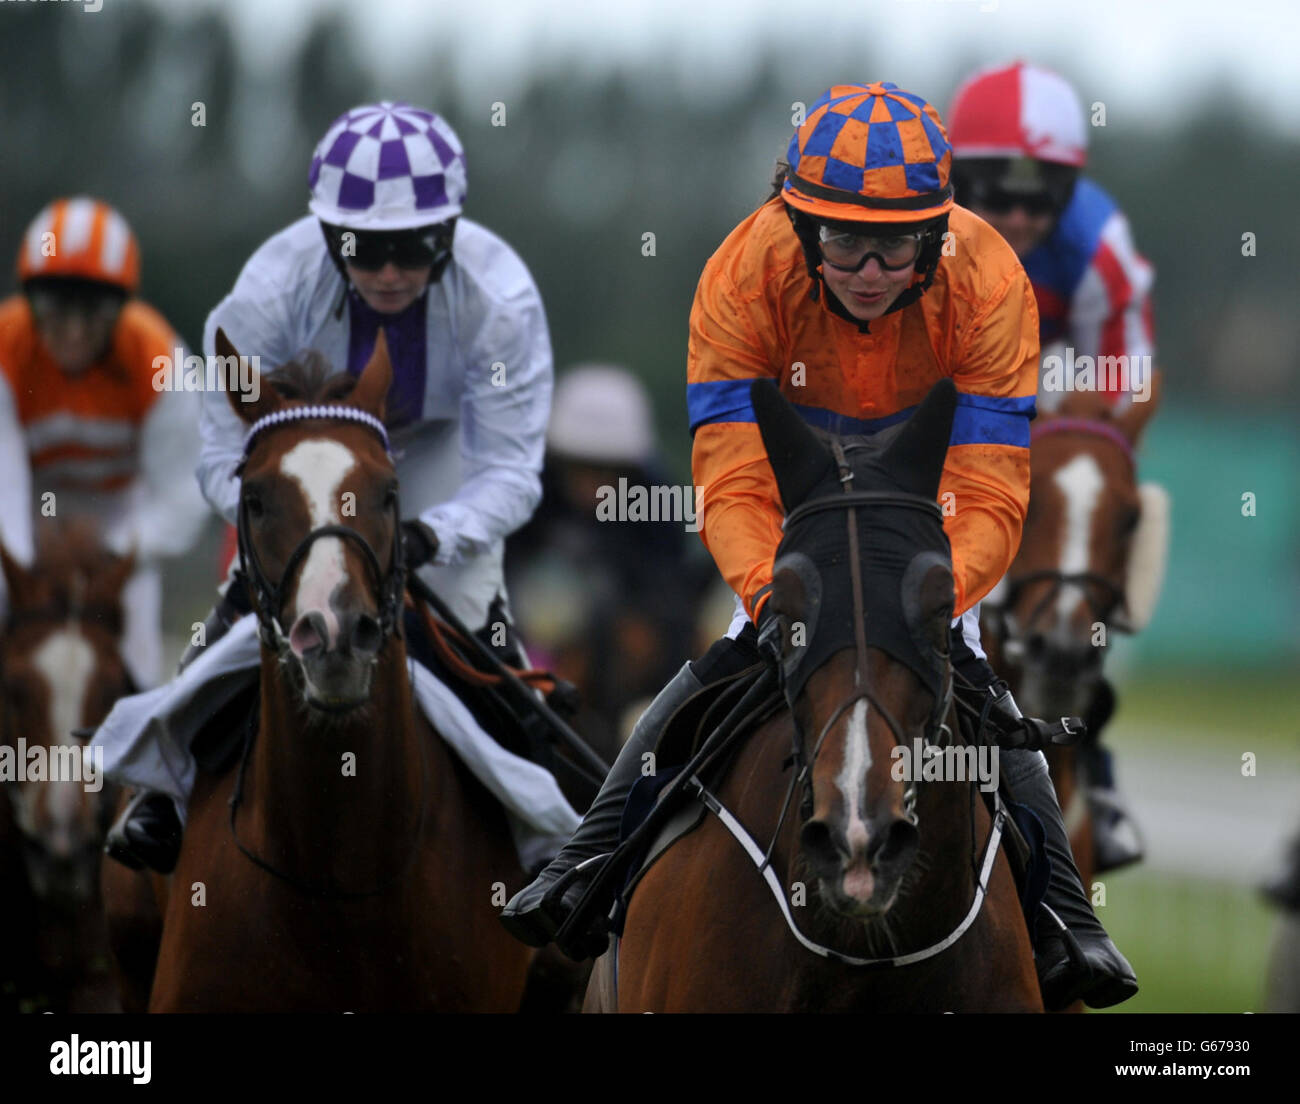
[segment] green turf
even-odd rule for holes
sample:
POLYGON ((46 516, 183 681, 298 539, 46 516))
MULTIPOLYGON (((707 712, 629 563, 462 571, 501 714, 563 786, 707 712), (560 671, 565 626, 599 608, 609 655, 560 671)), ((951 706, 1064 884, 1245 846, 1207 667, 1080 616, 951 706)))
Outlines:
POLYGON ((1220 883, 1156 874, 1140 868, 1115 873, 1106 879, 1107 904, 1096 911, 1117 945, 1135 967, 1141 989, 1137 996, 1112 1010, 1126 1012, 1254 1012, 1262 1010, 1270 955, 1279 915, 1255 890, 1220 883))
POLYGON ((1119 683, 1119 707, 1110 729, 1117 750, 1126 745, 1157 745, 1176 738, 1180 747, 1201 748, 1248 736, 1251 745, 1300 761, 1300 680, 1293 671, 1229 675, 1218 672, 1164 670, 1158 673, 1134 672, 1119 683))

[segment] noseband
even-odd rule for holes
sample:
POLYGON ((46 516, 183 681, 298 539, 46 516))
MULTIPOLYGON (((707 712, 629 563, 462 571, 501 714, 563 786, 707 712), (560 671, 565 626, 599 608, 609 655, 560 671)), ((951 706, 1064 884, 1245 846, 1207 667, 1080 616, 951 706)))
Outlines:
MULTIPOLYGON (((400 503, 395 493, 391 508, 394 526, 393 557, 387 572, 382 569, 375 551, 361 533, 347 526, 331 524, 312 529, 296 546, 289 556, 279 583, 273 582, 267 577, 251 540, 247 497, 241 487, 238 511, 237 540, 241 566, 249 581, 263 641, 277 647, 288 638, 278 620, 288 588, 315 541, 328 537, 335 537, 356 545, 367 565, 377 600, 382 643, 395 634, 400 636, 405 587, 405 568, 400 503)), ((309 419, 351 422, 363 425, 375 432, 392 458, 387 433, 381 421, 365 411, 343 405, 316 405, 291 408, 275 412, 257 421, 247 433, 242 458, 232 477, 242 478, 255 438, 267 429, 290 422, 309 419)))
MULTIPOLYGON (((937 502, 905 492, 853 491, 854 473, 840 442, 834 441, 832 447, 844 495, 820 497, 801 504, 787 516, 786 526, 820 511, 841 510, 846 512, 853 608, 856 661, 853 693, 837 706, 823 725, 810 754, 793 705, 790 701, 794 742, 793 757, 797 770, 791 785, 801 785, 800 813, 804 821, 811 819, 815 807, 811 773, 822 744, 843 715, 859 701, 865 701, 883 717, 897 745, 906 747, 906 740, 900 725, 868 687, 865 611, 856 507, 882 505, 920 510, 942 522, 942 512, 937 502)), ((953 697, 952 670, 944 655, 944 690, 937 697, 924 733, 926 745, 943 743, 940 733, 951 733, 945 722, 953 697)), ((912 771, 904 790, 904 815, 913 826, 919 822, 915 810, 920 778, 920 771, 912 771)))

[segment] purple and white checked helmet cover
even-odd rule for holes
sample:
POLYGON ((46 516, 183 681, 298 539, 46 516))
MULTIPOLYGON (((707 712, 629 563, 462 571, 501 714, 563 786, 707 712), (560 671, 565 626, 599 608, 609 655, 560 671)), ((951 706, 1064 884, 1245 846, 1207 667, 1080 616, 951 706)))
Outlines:
POLYGON ((402 102, 385 101, 352 109, 334 121, 313 154, 309 176, 312 197, 308 208, 324 222, 359 230, 403 230, 441 222, 460 214, 467 189, 464 152, 456 133, 440 116, 402 102))

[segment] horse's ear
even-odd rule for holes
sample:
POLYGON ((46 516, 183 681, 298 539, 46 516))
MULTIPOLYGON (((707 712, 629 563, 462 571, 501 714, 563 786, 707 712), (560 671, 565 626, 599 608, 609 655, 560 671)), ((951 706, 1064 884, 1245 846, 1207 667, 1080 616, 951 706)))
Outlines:
POLYGON ((388 392, 392 382, 392 368, 382 325, 378 330, 374 349, 349 398, 350 404, 360 408, 383 420, 388 392))
POLYGON ((775 382, 769 379, 759 379, 750 384, 750 397, 765 448, 776 479, 783 506, 788 513, 806 499, 816 485, 833 472, 833 463, 829 452, 780 392, 775 382))
POLYGON ((1144 401, 1140 401, 1136 392, 1132 394, 1129 404, 1123 411, 1114 417, 1114 424, 1131 444, 1136 446, 1142 433, 1158 406, 1161 393, 1161 377, 1159 372, 1152 366, 1149 377, 1149 389, 1144 401))
POLYGON ((880 459, 903 490, 931 499, 937 499, 938 492, 951 434, 956 404, 957 391, 952 379, 944 378, 937 382, 883 453, 880 459))
POLYGON ((9 552, 7 547, 0 540, 0 564, 7 586, 10 604, 14 605, 14 597, 24 595, 28 589, 29 573, 9 552))
POLYGON ((265 380, 259 372, 249 379, 249 388, 244 388, 245 375, 240 369, 240 355, 220 326, 215 334, 215 346, 217 354, 228 367, 224 375, 230 384, 226 391, 228 400, 237 417, 250 424, 280 408, 284 401, 274 387, 264 386, 265 380))

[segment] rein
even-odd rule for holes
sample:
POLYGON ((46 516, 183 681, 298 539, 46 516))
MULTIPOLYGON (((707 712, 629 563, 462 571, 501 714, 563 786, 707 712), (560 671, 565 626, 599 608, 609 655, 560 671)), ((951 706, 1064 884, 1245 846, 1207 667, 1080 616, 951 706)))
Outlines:
MULTIPOLYGON (((400 637, 406 578, 400 507, 397 495, 393 495, 391 506, 394 529, 392 557, 387 573, 380 567, 379 558, 362 533, 343 525, 331 524, 312 529, 291 552, 279 582, 269 581, 251 540, 248 499, 241 486, 238 514, 237 543, 242 568, 249 581, 262 639, 267 645, 283 650, 287 637, 278 621, 287 588, 315 541, 332 536, 358 546, 376 590, 381 636, 380 651, 394 634, 400 637)), ((250 713, 245 732, 240 763, 230 801, 230 831, 235 845, 252 863, 311 899, 354 900, 377 896, 403 881, 416 860, 427 817, 428 753, 418 738, 421 766, 419 817, 406 858, 397 873, 369 890, 355 891, 313 886, 259 857, 238 838, 237 813, 242 800, 248 761, 257 733, 257 706, 250 713)), ((387 433, 379 419, 352 406, 330 405, 297 407, 278 411, 256 421, 246 436, 243 455, 233 477, 242 477, 256 439, 269 428, 300 420, 317 419, 362 423, 377 434, 391 457, 387 433)))
POLYGON ((944 938, 918 951, 896 956, 867 958, 849 955, 819 943, 805 935, 795 921, 779 879, 770 863, 770 847, 766 854, 739 820, 693 775, 691 781, 700 801, 712 812, 739 843, 763 878, 772 893, 792 935, 808 951, 840 964, 857 967, 889 966, 894 967, 911 965, 938 955, 957 942, 977 918, 987 891, 988 882, 1006 821, 1007 811, 1000 794, 996 796, 996 812, 978 872, 973 900, 964 917, 944 938))
POLYGON ((258 732, 259 705, 255 704, 246 723, 242 753, 233 791, 229 803, 229 820, 231 835, 237 849, 255 865, 310 899, 323 900, 359 900, 381 895, 404 881, 415 863, 427 819, 428 775, 428 754, 423 741, 416 737, 420 753, 421 775, 419 814, 415 830, 402 865, 394 874, 371 889, 358 891, 310 885, 296 876, 278 868, 255 853, 240 840, 237 829, 237 813, 243 797, 244 782, 250 754, 258 732))

